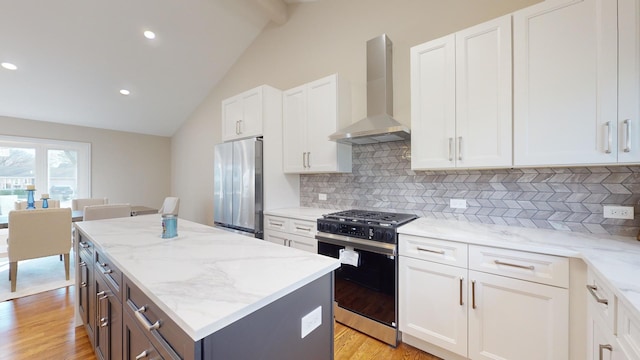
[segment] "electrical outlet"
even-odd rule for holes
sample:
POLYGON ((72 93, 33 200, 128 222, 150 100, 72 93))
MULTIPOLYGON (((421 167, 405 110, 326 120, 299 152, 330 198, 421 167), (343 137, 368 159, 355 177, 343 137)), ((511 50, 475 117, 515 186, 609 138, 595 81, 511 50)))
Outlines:
POLYGON ((315 329, 322 324, 322 307, 320 306, 301 318, 301 338, 305 337, 315 329))
POLYGON ((320 201, 326 201, 327 199, 327 194, 319 193, 319 196, 318 197, 320 201))
POLYGON ((450 208, 454 208, 465 209, 467 208, 467 204, 465 199, 450 199, 450 208))
POLYGON ((609 206, 605 205, 603 208, 603 218, 626 219, 634 219, 634 206, 609 206))

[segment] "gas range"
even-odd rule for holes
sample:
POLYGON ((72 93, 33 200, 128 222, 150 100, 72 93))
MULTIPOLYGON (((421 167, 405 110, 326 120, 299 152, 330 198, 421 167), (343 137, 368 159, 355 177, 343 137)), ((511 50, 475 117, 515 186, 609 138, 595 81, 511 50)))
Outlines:
POLYGON ((417 216, 413 214, 394 213, 363 210, 347 210, 328 214, 317 220, 317 230, 322 233, 346 236, 346 237, 362 239, 391 244, 397 244, 397 228, 417 218, 417 216))

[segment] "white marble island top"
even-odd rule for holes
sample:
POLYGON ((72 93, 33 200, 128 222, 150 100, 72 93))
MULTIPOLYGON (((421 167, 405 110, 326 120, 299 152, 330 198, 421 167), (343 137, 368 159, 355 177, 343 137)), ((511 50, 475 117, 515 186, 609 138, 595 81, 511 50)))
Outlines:
POLYGON ((441 220, 421 218, 399 228, 399 233, 467 243, 505 248, 570 257, 582 258, 589 268, 609 282, 619 299, 635 313, 636 317, 640 318, 640 242, 633 238, 616 236, 589 234, 551 230, 525 228, 499 225, 491 225, 448 220, 441 220))
POLYGON ((75 223, 76 227, 84 234, 134 283, 195 341, 203 338, 336 269, 339 265, 338 260, 240 235, 181 219, 178 220, 178 236, 171 239, 161 239, 161 219, 159 215, 146 215, 142 216, 75 223))

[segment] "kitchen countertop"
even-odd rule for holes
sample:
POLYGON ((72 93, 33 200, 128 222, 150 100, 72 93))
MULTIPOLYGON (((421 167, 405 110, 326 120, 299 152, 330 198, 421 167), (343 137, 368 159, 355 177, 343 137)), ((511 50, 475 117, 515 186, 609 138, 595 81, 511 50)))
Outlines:
POLYGON ((324 209, 319 208, 299 207, 292 208, 285 208, 268 210, 264 211, 265 215, 279 216, 284 217, 300 219, 311 221, 314 221, 326 214, 339 211, 340 210, 324 209))
POLYGON ((159 214, 84 222, 75 224, 113 263, 195 341, 205 337, 336 269, 339 265, 338 260, 244 236, 182 219, 178 219, 178 236, 170 239, 161 238, 161 219, 159 214))
POLYGON ((399 233, 474 244, 492 246, 562 256, 579 258, 583 259, 590 269, 610 283, 619 300, 631 309, 635 311, 636 317, 640 318, 640 242, 634 238, 617 236, 589 234, 540 229, 535 229, 498 225, 492 225, 449 220, 441 220, 420 218, 399 228, 399 233))

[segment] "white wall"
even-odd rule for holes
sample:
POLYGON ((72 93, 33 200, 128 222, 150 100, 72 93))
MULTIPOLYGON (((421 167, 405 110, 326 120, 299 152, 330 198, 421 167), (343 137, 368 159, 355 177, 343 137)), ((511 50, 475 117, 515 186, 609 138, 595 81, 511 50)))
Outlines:
POLYGON ((91 143, 92 163, 91 183, 92 197, 108 197, 111 203, 129 203, 133 205, 142 205, 159 208, 164 198, 170 195, 171 151, 171 139, 167 137, 154 136, 45 122, 0 116, 0 134, 4 135, 86 142, 91 143))
POLYGON ((220 128, 221 109, 220 104, 223 99, 261 84, 267 84, 283 90, 338 72, 350 81, 352 95, 352 121, 357 121, 366 115, 366 41, 383 33, 387 34, 393 43, 394 101, 394 118, 410 126, 409 48, 413 46, 505 14, 540 1, 533 0, 322 0, 289 6, 290 18, 283 26, 268 25, 172 139, 172 193, 181 198, 181 217, 206 224, 213 224, 213 147, 221 141, 220 128))

